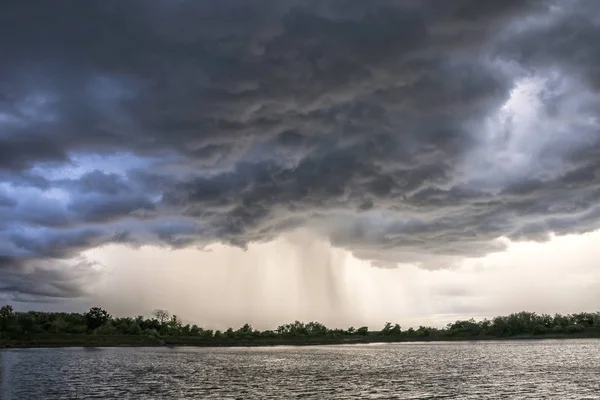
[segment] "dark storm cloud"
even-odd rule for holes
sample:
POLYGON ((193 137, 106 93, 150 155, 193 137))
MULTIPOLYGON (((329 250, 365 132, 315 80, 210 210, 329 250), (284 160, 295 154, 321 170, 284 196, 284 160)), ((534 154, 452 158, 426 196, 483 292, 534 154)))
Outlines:
POLYGON ((598 79, 598 2, 591 1, 555 2, 547 1, 297 1, 250 1, 4 2, 0 16, 0 233, 4 292, 32 295, 78 295, 85 280, 62 265, 85 250, 114 242, 136 245, 201 246, 218 240, 243 247, 251 242, 269 240, 290 229, 305 225, 359 256, 384 264, 410 260, 435 269, 461 257, 483 255, 503 248, 497 238, 544 240, 552 233, 584 232, 598 228, 600 155, 598 79), (534 82, 530 100, 503 111, 522 83, 534 82), (76 164, 90 156, 109 157, 125 154, 115 162, 76 164), (38 263, 57 266, 51 273, 26 274, 38 263), (73 282, 42 289, 37 282, 73 282))
POLYGON ((54 298, 68 298, 81 296, 85 294, 84 288, 91 283, 97 274, 94 270, 94 266, 84 261, 66 267, 55 261, 52 266, 42 262, 42 265, 28 264, 27 265, 11 260, 9 265, 4 265, 4 260, 0 259, 0 270, 3 279, 0 283, 0 292, 13 298, 17 301, 30 301, 41 302, 54 298))

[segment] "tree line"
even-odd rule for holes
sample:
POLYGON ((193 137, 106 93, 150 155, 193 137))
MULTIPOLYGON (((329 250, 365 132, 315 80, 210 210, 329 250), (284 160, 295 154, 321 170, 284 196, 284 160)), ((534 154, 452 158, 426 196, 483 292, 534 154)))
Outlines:
POLYGON ((278 339, 327 338, 332 339, 357 338, 356 342, 406 340, 427 340, 528 337, 533 336, 600 336, 600 312, 585 312, 565 315, 557 314, 553 316, 531 312, 521 312, 479 321, 473 319, 456 321, 440 328, 422 326, 403 330, 400 325, 388 322, 379 330, 372 331, 366 326, 356 328, 338 329, 329 328, 318 322, 303 322, 297 321, 279 326, 275 329, 259 331, 247 323, 237 329, 217 330, 205 329, 196 325, 184 324, 177 315, 171 315, 167 310, 155 310, 150 318, 140 316, 134 317, 113 317, 105 310, 96 306, 84 313, 42 312, 33 311, 25 312, 15 312, 10 305, 0 307, 0 340, 19 340, 46 335, 127 335, 160 338, 178 337, 185 338, 201 338, 204 342, 212 340, 216 342, 226 343, 241 339, 247 342, 258 339, 262 343, 278 339))

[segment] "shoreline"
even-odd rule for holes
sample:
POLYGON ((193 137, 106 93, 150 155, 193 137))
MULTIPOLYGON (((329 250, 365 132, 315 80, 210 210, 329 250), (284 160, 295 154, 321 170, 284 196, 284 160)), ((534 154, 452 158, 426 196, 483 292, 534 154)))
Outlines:
POLYGON ((175 337, 149 338, 132 336, 126 340, 117 340, 124 338, 107 335, 89 336, 77 335, 79 340, 63 340, 55 340, 58 338, 35 338, 38 340, 16 341, 0 341, 0 350, 7 349, 71 348, 82 348, 159 347, 196 347, 219 348, 227 347, 231 348, 240 347, 275 347, 279 346, 292 347, 327 346, 378 344, 442 343, 463 342, 500 342, 542 340, 567 340, 600 339, 600 334, 589 334, 585 335, 539 335, 504 337, 466 337, 404 338, 352 338, 342 339, 332 338, 328 340, 303 340, 299 338, 268 340, 235 339, 218 341, 210 340, 198 340, 188 337, 175 337))

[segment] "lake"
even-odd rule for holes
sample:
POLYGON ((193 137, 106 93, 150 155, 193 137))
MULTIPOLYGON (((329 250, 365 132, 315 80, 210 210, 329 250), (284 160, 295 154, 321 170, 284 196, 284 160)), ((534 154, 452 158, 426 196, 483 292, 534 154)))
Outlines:
POLYGON ((342 346, 234 348, 76 348, 0 350, 0 398, 4 400, 57 399, 275 399, 290 398, 339 399, 437 399, 600 399, 600 340, 531 340, 494 342, 452 342, 356 345, 342 346))

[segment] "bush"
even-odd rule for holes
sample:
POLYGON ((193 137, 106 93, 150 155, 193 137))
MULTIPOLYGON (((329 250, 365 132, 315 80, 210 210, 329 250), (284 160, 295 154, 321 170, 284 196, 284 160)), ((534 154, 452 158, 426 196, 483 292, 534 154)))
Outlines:
POLYGON ((584 331, 585 329, 586 328, 582 325, 578 324, 573 324, 575 325, 571 325, 567 326, 567 329, 566 329, 568 333, 579 333, 584 331))
POLYGON ((152 338, 160 336, 157 330, 152 328, 149 329, 147 329, 143 330, 143 334, 147 336, 152 338))
POLYGON ((562 326, 558 325, 557 325, 553 327, 552 330, 553 333, 564 333, 564 330, 562 326))
POLYGON ((533 329, 533 334, 536 335, 541 335, 546 333, 547 331, 546 327, 542 325, 535 325, 533 329))

